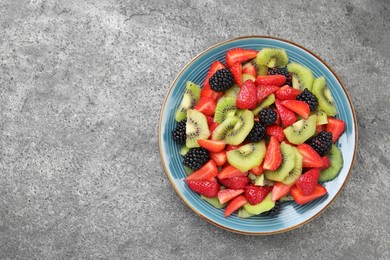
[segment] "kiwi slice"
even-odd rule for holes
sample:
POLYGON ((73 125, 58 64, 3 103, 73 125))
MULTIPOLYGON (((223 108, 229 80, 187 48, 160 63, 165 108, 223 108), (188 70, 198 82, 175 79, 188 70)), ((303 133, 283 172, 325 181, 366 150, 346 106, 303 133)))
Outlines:
POLYGON ((185 171, 187 175, 189 175, 193 172, 195 171, 190 168, 184 165, 184 171, 185 171))
POLYGON ((257 74, 260 76, 266 76, 268 73, 268 67, 264 65, 259 65, 257 70, 257 74))
POLYGON ((240 87, 238 85, 234 84, 232 87, 225 91, 225 97, 231 97, 236 99, 240 90, 240 87))
POLYGON ((227 161, 233 166, 239 170, 239 171, 244 172, 248 171, 254 167, 260 165, 264 158, 266 153, 266 148, 264 140, 254 143, 249 143, 238 148, 238 149, 227 152, 227 161))
POLYGON ((253 181, 255 181, 256 180, 258 176, 250 172, 248 176, 249 179, 253 181))
POLYGON ((236 145, 237 145, 243 142, 253 127, 254 125, 254 117, 253 113, 249 110, 242 110, 242 113, 240 110, 240 115, 238 116, 238 120, 236 124, 232 130, 226 135, 225 139, 227 144, 236 145))
POLYGON ((193 82, 187 81, 186 85, 186 89, 179 107, 176 111, 175 116, 175 120, 179 122, 183 120, 187 117, 187 110, 194 107, 199 100, 200 96, 201 88, 193 82))
POLYGON ((242 76, 242 80, 243 84, 247 79, 248 81, 248 79, 253 81, 253 83, 256 79, 253 75, 247 74, 243 74, 242 76))
POLYGON ((242 206, 238 211, 237 216, 240 218, 245 218, 243 219, 248 218, 253 216, 255 215, 248 213, 242 206))
POLYGON ((318 100, 319 106, 328 116, 334 116, 337 114, 337 110, 334 99, 331 92, 326 83, 326 81, 324 77, 320 77, 316 79, 315 79, 313 84, 312 93, 316 96, 318 100))
POLYGON ((282 156, 282 162, 278 168, 274 171, 271 171, 267 170, 264 172, 265 178, 269 179, 270 180, 282 182, 289 174, 293 169, 295 167, 296 155, 294 150, 292 146, 287 144, 283 141, 280 145, 280 149, 282 156))
POLYGON ((257 186, 274 186, 274 182, 272 180, 268 180, 267 177, 266 179, 263 173, 262 175, 258 176, 257 177, 254 184, 257 186))
POLYGON ((280 202, 293 201, 294 201, 294 197, 293 199, 292 195, 288 194, 289 195, 283 196, 284 197, 280 198, 280 202))
POLYGON ((226 118, 217 128, 215 128, 212 134, 212 140, 224 140, 227 135, 235 126, 239 119, 238 117, 234 116, 226 118))
POLYGON ((303 143, 315 134, 317 117, 314 113, 306 119, 302 119, 296 122, 290 126, 284 129, 283 131, 288 141, 291 143, 298 145, 303 143))
POLYGON ((286 51, 282 49, 268 48, 264 48, 257 54, 256 59, 256 64, 259 66, 264 65, 262 66, 266 66, 269 68, 280 67, 284 67, 287 65, 288 61, 288 57, 286 51))
POLYGON ((337 176, 343 165, 343 158, 340 150, 334 145, 332 145, 331 149, 328 155, 328 158, 331 164, 327 169, 322 170, 319 179, 320 182, 328 181, 333 179, 337 176))
POLYGON ((288 71, 293 74, 292 79, 292 83, 293 87, 302 91, 306 88, 311 91, 314 79, 314 75, 310 69, 300 64, 296 63, 291 63, 287 65, 287 67, 288 71))
POLYGON ((267 97, 260 103, 257 106, 254 110, 252 110, 253 113, 256 117, 262 109, 268 107, 274 103, 275 101, 275 95, 272 93, 267 97))
POLYGON ((221 204, 218 199, 218 197, 216 197, 208 198, 202 195, 199 197, 214 207, 218 209, 222 209, 222 208, 226 207, 226 202, 225 204, 221 204))
POLYGON ((328 118, 327 114, 323 111, 321 110, 317 110, 316 114, 317 116, 316 125, 323 125, 328 123, 328 118))
POLYGON ((289 185, 294 183, 302 173, 302 166, 303 158, 301 154, 299 152, 297 148, 293 147, 296 157, 295 160, 295 165, 293 169, 289 172, 287 176, 282 182, 284 184, 289 185))
POLYGON ((179 155, 185 156, 183 155, 187 154, 187 152, 191 149, 185 145, 184 144, 181 148, 179 153, 181 154, 179 155))
POLYGON ((200 112, 196 110, 190 109, 188 109, 187 112, 186 133, 186 146, 189 148, 199 147, 197 140, 202 139, 206 139, 210 136, 210 132, 208 126, 207 120, 205 115, 200 112))
POLYGON ((264 200, 259 203, 255 205, 250 205, 252 204, 247 203, 243 206, 245 211, 246 211, 250 214, 255 215, 257 215, 270 210, 275 206, 275 202, 272 201, 271 197, 271 193, 269 193, 264 199, 264 200))
POLYGON ((219 100, 217 104, 215 113, 214 117, 214 121, 218 123, 222 123, 225 119, 231 116, 234 116, 236 112, 236 98, 230 97, 224 97, 219 100))

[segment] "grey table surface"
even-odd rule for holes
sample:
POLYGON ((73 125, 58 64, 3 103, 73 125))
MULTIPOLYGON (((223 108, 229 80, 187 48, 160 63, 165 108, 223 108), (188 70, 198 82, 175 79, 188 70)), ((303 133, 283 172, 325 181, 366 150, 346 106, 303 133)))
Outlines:
POLYGON ((390 207, 388 203, 390 186, 390 118, 388 113, 390 94, 390 1, 308 1, 218 1, 210 0, 192 1, 104 0, 100 1, 2 0, 0 6, 0 259, 191 259, 225 258, 230 259, 300 259, 304 258, 327 259, 390 259, 390 207), (355 167, 345 188, 335 202, 320 216, 306 225, 287 233, 264 237, 245 236, 222 230, 202 220, 183 203, 166 178, 159 154, 157 133, 160 109, 170 84, 184 65, 197 54, 216 43, 241 35, 270 35, 291 40, 306 47, 325 59, 341 78, 350 94, 356 110, 359 130, 359 145, 355 167))

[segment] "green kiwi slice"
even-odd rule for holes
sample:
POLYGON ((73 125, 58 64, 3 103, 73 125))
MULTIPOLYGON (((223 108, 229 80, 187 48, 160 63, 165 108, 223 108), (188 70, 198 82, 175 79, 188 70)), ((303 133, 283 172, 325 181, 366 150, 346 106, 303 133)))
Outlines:
POLYGON ((343 165, 343 158, 340 150, 334 145, 332 145, 331 149, 328 155, 328 158, 331 164, 327 169, 322 170, 319 179, 319 181, 323 182, 328 181, 333 179, 337 176, 341 169, 343 165))
POLYGON ((257 54, 256 59, 256 64, 259 66, 264 65, 262 66, 266 66, 270 68, 279 67, 284 67, 287 65, 288 61, 288 57, 286 51, 282 49, 268 48, 264 48, 257 54))
POLYGON ((225 97, 231 97, 235 99, 236 99, 240 90, 239 86, 235 84, 232 87, 225 91, 225 97))
POLYGON ((225 119, 231 116, 234 116, 236 112, 236 98, 230 97, 224 97, 219 100, 217 104, 215 113, 214 117, 214 121, 218 123, 222 123, 225 119))
POLYGON ((266 76, 268 73, 268 67, 263 65, 259 65, 257 70, 257 74, 260 76, 266 76))
POLYGON ((215 128, 212 134, 212 140, 224 140, 227 135, 235 126, 239 119, 238 117, 234 116, 226 118, 217 128, 215 128))
POLYGON ((194 107, 199 100, 200 96, 201 88, 193 82, 187 81, 186 85, 186 89, 182 99, 181 103, 175 113, 175 120, 179 122, 183 120, 187 117, 187 110, 194 107))
POLYGON ((190 149, 190 148, 185 145, 183 145, 180 150, 180 152, 179 150, 180 155, 185 156, 183 155, 187 154, 190 149))
POLYGON ((289 172, 287 176, 282 182, 284 184, 288 185, 292 184, 301 176, 302 172, 302 166, 303 158, 301 154, 299 153, 297 148, 293 147, 295 154, 296 155, 294 168, 289 172))
POLYGON ((242 172, 246 172, 256 166, 260 165, 264 158, 266 153, 266 148, 264 140, 254 143, 249 143, 238 148, 238 149, 227 152, 227 161, 233 166, 242 172))
POLYGON ((184 171, 185 171, 187 175, 189 175, 193 172, 195 171, 190 168, 184 165, 184 171))
POLYGON ((280 198, 280 202, 294 201, 294 197, 293 199, 292 195, 288 194, 289 195, 283 196, 284 197, 280 198))
POLYGON ((225 139, 227 144, 236 145, 237 145, 243 142, 253 127, 254 125, 254 117, 253 113, 249 110, 243 110, 238 117, 238 120, 236 124, 232 130, 226 135, 225 139))
POLYGON ((317 97, 319 105, 320 108, 329 116, 334 116, 337 114, 337 110, 334 99, 330 90, 327 85, 326 81, 324 77, 320 77, 316 79, 315 79, 312 90, 313 94, 317 97))
POLYGON ((257 215, 270 210, 275 206, 275 202, 271 200, 271 193, 269 193, 264 199, 264 200, 259 203, 255 205, 250 205, 252 204, 247 203, 243 206, 245 211, 246 211, 250 214, 255 215, 257 215))
POLYGON ((296 154, 292 146, 287 144, 283 141, 280 145, 280 149, 282 156, 282 162, 278 168, 274 171, 271 171, 267 170, 264 172, 265 178, 269 179, 270 180, 282 182, 289 174, 293 169, 295 167, 296 155, 296 154))
POLYGON ((302 91, 306 88, 311 91, 314 79, 314 75, 310 69, 300 64, 296 63, 291 63, 287 65, 287 67, 288 71, 293 74, 292 79, 292 83, 293 87, 302 91))
POLYGON ((252 80, 253 82, 257 79, 252 75, 248 74, 243 74, 242 77, 242 81, 243 83, 248 80, 252 80))
POLYGON ((274 186, 274 181, 266 179, 263 173, 262 175, 258 176, 257 177, 255 180, 254 185, 259 186, 274 186))
POLYGON ((210 132, 208 126, 207 120, 205 115, 200 112, 196 110, 190 109, 188 109, 187 112, 186 133, 186 146, 189 148, 199 147, 197 140, 202 139, 206 139, 210 136, 210 132))
POLYGON ((317 116, 316 125, 323 125, 328 123, 328 118, 327 114, 323 111, 319 109, 318 109, 316 113, 317 116))
POLYGON ((262 109, 271 106, 275 101, 275 96, 273 93, 271 94, 265 98, 262 102, 258 104, 256 108, 253 110, 252 111, 255 116, 257 116, 262 109))
POLYGON ((306 119, 302 119, 296 122, 290 126, 284 129, 283 131, 288 141, 291 143, 298 145, 303 143, 315 134, 317 117, 314 113, 306 119))
POLYGON ((237 215, 240 218, 244 218, 242 219, 248 218, 254 216, 254 214, 251 214, 246 211, 243 207, 241 207, 238 212, 237 215))
POLYGON ((199 197, 214 207, 218 209, 222 209, 222 208, 226 207, 226 202, 225 204, 221 204, 218 199, 219 198, 215 197, 209 198, 202 195, 199 197))

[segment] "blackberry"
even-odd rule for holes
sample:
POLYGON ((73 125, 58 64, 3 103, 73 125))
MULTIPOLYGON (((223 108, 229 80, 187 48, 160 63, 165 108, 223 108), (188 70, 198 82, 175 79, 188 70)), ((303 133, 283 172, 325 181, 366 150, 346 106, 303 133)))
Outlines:
POLYGON ((272 109, 268 108, 265 108, 261 110, 259 114, 259 119, 260 123, 261 123, 265 126, 273 125, 272 124, 276 122, 277 117, 277 113, 272 109))
POLYGON ((185 154, 183 164, 188 167, 195 171, 196 170, 200 169, 202 166, 208 162, 210 158, 208 150, 202 147, 198 147, 200 148, 194 148, 189 150, 187 154, 185 154))
POLYGON ((261 141, 264 137, 266 132, 266 128, 259 122, 255 122, 253 127, 247 137, 247 139, 251 142, 257 142, 261 141))
POLYGON ((292 79, 291 75, 288 71, 287 68, 273 68, 268 71, 269 76, 270 75, 284 75, 286 78, 286 83, 284 83, 292 87, 292 79))
POLYGON ((173 130, 172 131, 172 138, 176 143, 181 144, 185 144, 186 142, 186 123, 187 119, 185 119, 178 123, 177 127, 173 130))
POLYGON ((314 111, 317 108, 318 104, 318 100, 316 96, 311 92, 307 89, 304 89, 296 98, 296 100, 302 101, 306 102, 309 106, 310 107, 310 111, 314 111))
POLYGON ((209 82, 211 89, 218 92, 222 92, 225 91, 233 86, 234 82, 234 80, 233 76, 229 70, 229 69, 224 68, 226 69, 221 69, 217 71, 213 74, 209 80, 209 82))
POLYGON ((270 210, 266 212, 263 213, 267 216, 274 216, 278 213, 280 212, 281 208, 281 203, 278 199, 275 203, 275 206, 270 210))
POLYGON ((309 141, 309 145, 315 150, 316 150, 319 155, 322 156, 326 155, 330 150, 332 145, 332 133, 324 131, 321 131, 319 134, 310 140, 309 141))

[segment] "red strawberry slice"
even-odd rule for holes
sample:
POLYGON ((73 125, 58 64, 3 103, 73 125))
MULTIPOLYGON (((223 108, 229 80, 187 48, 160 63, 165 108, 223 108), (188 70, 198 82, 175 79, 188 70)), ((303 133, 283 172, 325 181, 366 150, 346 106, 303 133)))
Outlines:
POLYGON ((305 102, 304 101, 292 100, 284 100, 286 101, 281 101, 281 104, 301 116, 305 119, 307 119, 310 113, 310 109, 309 105, 305 102))
POLYGON ((319 154, 309 145, 307 144, 302 144, 297 146, 298 151, 300 152, 303 157, 303 162, 302 166, 305 168, 319 168, 323 167, 323 161, 319 154))
POLYGON ((190 180, 186 180, 188 187, 193 191, 206 197, 211 198, 217 196, 220 190, 220 185, 216 182, 208 181, 190 180))
POLYGON ((276 112, 277 116, 277 118, 275 122, 276 125, 281 125, 281 121, 280 116, 278 110, 274 108, 273 110, 276 112))
POLYGON ((245 196, 250 204, 253 205, 257 204, 264 200, 265 198, 272 189, 272 187, 270 187, 264 186, 264 187, 252 185, 248 185, 245 190, 245 196))
POLYGON ((318 179, 321 172, 319 168, 314 168, 301 175, 296 181, 296 185, 303 195, 307 196, 312 194, 314 191, 318 183, 318 179))
POLYGON ((220 173, 218 173, 218 179, 223 179, 237 177, 243 176, 247 176, 248 173, 246 172, 241 172, 236 168, 230 165, 227 165, 222 169, 220 173))
POLYGON ((266 151, 266 155, 264 160, 264 164, 263 168, 266 170, 274 171, 275 170, 279 167, 282 161, 282 155, 280 149, 280 145, 278 141, 275 137, 271 136, 271 138, 266 151))
POLYGON ((257 104, 257 89, 254 83, 250 80, 246 80, 242 86, 239 92, 236 100, 236 104, 237 108, 242 109, 255 109, 257 104))
POLYGON ((245 176, 240 176, 242 177, 236 177, 223 179, 219 180, 220 184, 221 184, 227 188, 230 189, 244 189, 246 186, 250 181, 250 179, 249 178, 245 176))
POLYGON ((230 71, 232 74, 235 81, 239 87, 241 87, 243 83, 242 80, 242 64, 240 62, 236 62, 231 68, 230 71))
POLYGON ((264 76, 257 76, 255 82, 255 83, 257 86, 262 85, 274 85, 279 87, 284 85, 286 81, 286 77, 283 75, 268 75, 264 76))
POLYGON ((323 165, 321 169, 322 170, 326 169, 330 167, 331 163, 327 156, 323 156, 322 158, 321 156, 323 163, 323 165))
POLYGON ((201 92, 201 97, 208 97, 214 100, 218 100, 223 94, 223 92, 217 92, 212 90, 209 84, 209 80, 214 73, 218 70, 219 70, 226 67, 220 62, 219 61, 215 61, 211 66, 205 79, 201 92))
POLYGON ((257 87, 257 102, 260 102, 271 94, 278 90, 280 88, 274 85, 256 85, 257 87))
POLYGON ((243 206, 248 202, 245 196, 244 195, 240 195, 232 200, 227 206, 225 210, 224 217, 227 217, 237 210, 243 206))
POLYGON ((345 127, 345 122, 339 119, 328 117, 328 122, 326 130, 327 132, 331 132, 332 134, 332 138, 333 142, 336 142, 344 131, 345 127))
POLYGON ((210 153, 210 158, 215 162, 216 166, 221 166, 225 164, 227 160, 227 158, 226 151, 221 151, 223 152, 215 153, 210 153))
POLYGON ((243 74, 247 74, 251 75, 256 78, 257 76, 257 70, 255 66, 250 62, 246 63, 242 68, 242 72, 243 74))
POLYGON ((294 185, 290 192, 296 203, 301 205, 304 204, 305 204, 313 200, 321 197, 325 195, 327 192, 326 188, 322 186, 319 184, 317 184, 315 188, 313 193, 310 195, 306 196, 298 189, 296 185, 294 185))
POLYGON ((297 117, 295 113, 287 108, 280 103, 282 102, 276 99, 275 102, 276 107, 279 113, 282 123, 284 127, 287 127, 291 125, 297 121, 297 117))
POLYGON ((285 136, 282 127, 278 125, 271 125, 267 127, 266 128, 266 132, 269 136, 273 136, 274 137, 280 142, 282 142, 284 140, 285 136))
POLYGON ((208 97, 201 97, 198 103, 195 105, 194 109, 197 110, 207 116, 213 116, 215 112, 216 106, 216 101, 208 97))
POLYGON ((317 125, 316 128, 316 132, 317 134, 321 132, 322 131, 326 131, 326 125, 317 125))
POLYGON ((277 91, 275 93, 275 97, 280 100, 295 100, 296 98, 301 92, 300 90, 293 88, 287 85, 286 85, 282 87, 277 91))
POLYGON ((263 161, 260 165, 255 167, 250 170, 250 172, 254 174, 255 175, 259 175, 263 174, 264 170, 263 166, 264 162, 263 161))
POLYGON ((227 202, 236 197, 244 192, 244 190, 242 189, 237 190, 231 189, 226 189, 224 190, 220 190, 217 195, 218 199, 221 204, 223 204, 227 202))
POLYGON ((292 189, 293 184, 289 185, 284 184, 280 182, 275 182, 272 190, 271 199, 272 201, 276 201, 290 193, 291 187, 292 189))
POLYGON ((223 151, 225 147, 225 143, 222 141, 208 140, 204 140, 200 139, 197 141, 200 146, 206 149, 211 152, 215 152, 215 153, 223 151))
POLYGON ((214 123, 214 118, 211 116, 206 116, 207 121, 209 128, 211 124, 214 123))
POLYGON ((253 50, 248 50, 240 48, 230 49, 226 54, 226 63, 229 68, 233 66, 234 64, 238 62, 241 63, 248 60, 255 58, 258 52, 259 51, 253 50))
POLYGON ((199 169, 190 174, 186 179, 187 180, 199 180, 197 181, 204 180, 210 180, 213 178, 217 176, 218 170, 214 161, 212 160, 211 160, 208 162, 203 166, 199 169))
POLYGON ((235 150, 242 146, 243 145, 245 144, 243 143, 239 145, 227 145, 225 150, 228 151, 235 150))

